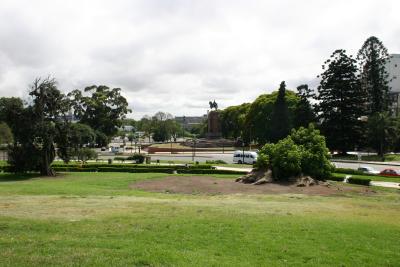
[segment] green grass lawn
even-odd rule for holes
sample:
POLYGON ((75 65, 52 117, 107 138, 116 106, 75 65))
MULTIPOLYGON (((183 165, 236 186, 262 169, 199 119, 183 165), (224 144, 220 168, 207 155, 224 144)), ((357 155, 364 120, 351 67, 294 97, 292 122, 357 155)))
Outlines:
MULTIPOLYGON (((212 196, 152 193, 129 189, 129 183, 144 179, 162 179, 166 174, 98 173, 67 173, 55 178, 44 178, 33 175, 19 176, 0 173, 0 266, 205 266, 397 266, 400 261, 400 193, 395 190, 377 190, 378 194, 365 196, 351 194, 326 197, 302 195, 222 195, 212 196)), ((232 179, 236 176, 217 176, 232 179)))

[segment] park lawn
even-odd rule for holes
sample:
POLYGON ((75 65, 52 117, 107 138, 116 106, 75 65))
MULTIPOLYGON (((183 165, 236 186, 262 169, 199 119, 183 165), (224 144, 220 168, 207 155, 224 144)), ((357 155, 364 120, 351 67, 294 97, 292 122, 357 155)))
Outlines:
MULTIPOLYGON (((19 176, 0 173, 0 266, 189 266, 396 266, 400 261, 399 247, 400 233, 400 193, 395 190, 378 191, 376 195, 356 195, 352 194, 326 197, 303 195, 220 195, 214 196, 152 193, 129 189, 129 183, 144 179, 162 179, 167 174, 97 173, 67 173, 55 178, 44 178, 33 175, 19 176)), ((224 175, 219 178, 232 178, 236 177, 224 175)))

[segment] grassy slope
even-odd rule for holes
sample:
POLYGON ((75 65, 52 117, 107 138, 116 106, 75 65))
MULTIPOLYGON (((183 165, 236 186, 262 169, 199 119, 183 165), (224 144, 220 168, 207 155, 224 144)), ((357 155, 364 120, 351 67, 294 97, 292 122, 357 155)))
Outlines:
POLYGON ((400 237, 400 194, 395 191, 380 191, 378 196, 365 196, 325 197, 300 195, 212 196, 158 194, 131 190, 127 187, 133 180, 161 178, 164 174, 94 173, 71 173, 57 178, 23 177, 0 174, 0 265, 24 266, 29 265, 85 265, 108 266, 112 265, 147 266, 261 266, 313 265, 338 266, 395 266, 400 260, 398 249, 400 237))

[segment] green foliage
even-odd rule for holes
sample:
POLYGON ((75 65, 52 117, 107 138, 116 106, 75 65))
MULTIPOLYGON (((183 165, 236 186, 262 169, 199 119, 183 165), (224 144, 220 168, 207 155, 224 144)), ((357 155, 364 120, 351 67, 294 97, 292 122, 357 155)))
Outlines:
POLYGON ((64 162, 68 163, 72 158, 76 158, 79 153, 78 150, 82 149, 85 145, 93 146, 96 138, 96 134, 90 126, 84 124, 78 123, 66 123, 61 126, 60 132, 61 130, 64 134, 58 137, 56 140, 58 147, 57 154, 64 162))
POLYGON ((273 173, 275 179, 280 180, 288 180, 292 177, 297 176, 301 174, 301 168, 302 152, 300 148, 296 145, 290 137, 281 140, 276 144, 268 144, 264 147, 266 154, 270 157, 270 162, 273 173))
POLYGON ((316 115, 311 104, 309 100, 310 98, 314 97, 314 95, 311 90, 306 83, 297 87, 297 91, 298 91, 297 95, 300 99, 297 104, 294 111, 293 126, 296 129, 300 127, 307 127, 311 123, 315 123, 316 121, 316 115))
POLYGON ((13 129, 17 130, 16 123, 18 123, 18 120, 16 120, 20 115, 23 111, 24 107, 23 106, 23 102, 20 98, 10 97, 12 98, 1 97, 0 100, 0 122, 4 122, 12 129, 13 129))
POLYGON ((266 169, 270 168, 270 159, 268 155, 262 150, 259 155, 258 154, 257 160, 254 166, 257 169, 266 169))
MULTIPOLYGON (((33 83, 28 94, 33 98, 31 104, 26 107, 22 107, 18 104, 10 106, 17 109, 14 111, 6 111, 7 114, 12 113, 14 116, 13 121, 10 125, 14 135, 15 143, 10 147, 9 162, 16 172, 23 172, 35 170, 40 170, 41 174, 49 176, 54 175, 54 173, 50 166, 55 157, 55 149, 54 144, 56 139, 65 134, 61 125, 65 123, 64 119, 70 109, 69 102, 65 97, 57 88, 55 80, 50 78, 43 79, 37 78, 33 83)), ((13 101, 13 103, 18 103, 18 101, 13 101)))
POLYGON ((301 174, 310 176, 317 179, 325 179, 330 177, 334 168, 329 160, 329 152, 326 147, 324 137, 320 135, 319 131, 315 129, 311 123, 307 129, 302 127, 297 130, 292 130, 292 134, 275 144, 267 144, 260 150, 257 165, 263 164, 271 167, 275 179, 280 180, 287 180, 292 177, 297 176, 301 174))
POLYGON ((127 157, 114 157, 114 161, 118 161, 125 162, 126 159, 127 161, 127 157))
POLYGON ((250 103, 246 103, 236 106, 232 106, 228 107, 221 111, 219 115, 220 115, 222 135, 226 138, 231 138, 236 139, 242 137, 242 133, 246 128, 246 116, 250 108, 250 103))
POLYGON ((9 126, 4 122, 0 122, 0 145, 5 144, 9 144, 13 142, 13 135, 11 130, 9 126))
POLYGON ((356 60, 346 54, 346 50, 336 50, 327 61, 326 60, 323 66, 324 71, 321 75, 321 81, 318 87, 318 94, 317 99, 319 102, 317 109, 321 123, 320 127, 322 132, 326 136, 328 147, 332 150, 338 150, 343 153, 345 153, 361 143, 363 130, 363 123, 358 119, 365 114, 365 102, 366 96, 360 85, 357 75, 358 70, 356 64, 356 60))
POLYGON ((391 116, 386 112, 379 112, 372 115, 368 117, 367 128, 368 143, 377 151, 378 155, 384 158, 384 153, 393 148, 395 143, 398 139, 399 135, 399 128, 398 121, 396 124, 396 119, 391 116))
POLYGON ((361 85, 363 90, 367 93, 368 96, 367 107, 368 105, 367 114, 371 115, 380 112, 387 112, 389 108, 389 97, 388 74, 386 70, 386 64, 389 59, 388 51, 383 44, 378 38, 371 36, 364 43, 362 47, 359 51, 357 57, 361 65, 361 85))
MULTIPOLYGON (((272 92, 274 93, 260 95, 250 106, 249 110, 246 116, 246 123, 247 127, 244 129, 244 134, 247 139, 251 136, 251 139, 257 141, 262 144, 264 144, 271 141, 272 136, 271 127, 271 122, 274 105, 278 96, 278 91, 272 92)), ((288 107, 289 125, 292 125, 294 114, 295 109, 299 100, 299 98, 293 91, 285 90, 285 101, 288 107)))
POLYGON ((74 114, 81 123, 89 125, 93 129, 95 130, 98 137, 96 141, 99 146, 106 146, 111 137, 115 135, 122 124, 122 121, 127 113, 132 111, 128 107, 128 102, 121 94, 121 88, 115 88, 111 89, 108 87, 103 85, 97 86, 93 85, 84 89, 84 92, 92 94, 88 95, 84 95, 80 90, 75 90, 69 93, 68 95, 73 103, 74 114))
POLYGON ((292 123, 289 119, 289 113, 288 108, 285 97, 286 91, 286 86, 284 81, 282 81, 279 88, 277 98, 274 104, 272 113, 271 122, 269 126, 271 130, 270 141, 274 143, 286 137, 289 133, 292 127, 292 123))
POLYGON ((222 160, 206 160, 206 164, 226 164, 228 163, 222 160))
POLYGON ((290 136, 294 143, 299 146, 302 152, 301 167, 303 174, 319 179, 324 179, 329 177, 333 171, 334 167, 330 162, 330 157, 329 150, 327 149, 324 136, 320 135, 320 132, 314 128, 314 127, 311 123, 307 128, 301 127, 297 130, 293 130, 290 136))
POLYGON ((376 176, 375 174, 367 173, 353 169, 347 168, 335 168, 334 171, 335 173, 348 174, 355 175, 372 176, 376 176))
POLYGON ((348 178, 347 182, 351 184, 355 184, 369 186, 371 181, 370 179, 365 179, 353 177, 349 177, 351 178, 348 178))
POLYGON ((136 153, 133 155, 128 157, 127 160, 133 160, 137 163, 141 164, 144 163, 145 157, 145 156, 141 154, 136 153))
POLYGON ((344 177, 335 175, 334 173, 330 178, 329 176, 329 180, 340 182, 343 182, 344 181, 344 177))
POLYGON ((74 151, 73 155, 73 159, 74 158, 80 161, 85 162, 88 160, 93 160, 97 159, 97 154, 95 150, 85 147, 84 148, 80 148, 74 151))

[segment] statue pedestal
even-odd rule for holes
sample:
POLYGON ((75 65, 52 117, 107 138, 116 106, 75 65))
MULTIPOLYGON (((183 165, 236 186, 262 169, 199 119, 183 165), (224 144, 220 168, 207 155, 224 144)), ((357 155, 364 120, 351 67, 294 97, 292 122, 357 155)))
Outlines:
POLYGON ((216 111, 210 111, 208 114, 208 131, 206 135, 206 138, 209 139, 216 139, 221 137, 222 136, 221 131, 221 125, 219 115, 220 114, 216 111))

